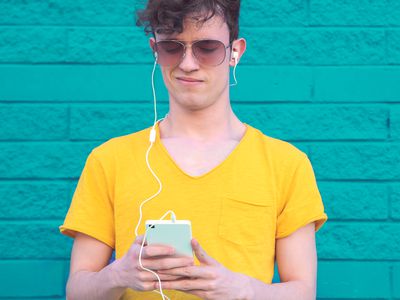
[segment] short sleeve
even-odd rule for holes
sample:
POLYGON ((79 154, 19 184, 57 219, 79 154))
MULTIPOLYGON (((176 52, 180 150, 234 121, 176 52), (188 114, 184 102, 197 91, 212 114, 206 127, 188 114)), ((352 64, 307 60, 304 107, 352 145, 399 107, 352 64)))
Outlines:
POLYGON ((93 151, 92 151, 88 157, 74 193, 71 204, 63 224, 59 228, 61 233, 74 238, 76 233, 79 232, 86 234, 114 248, 115 244, 114 219, 113 206, 107 183, 107 179, 105 170, 93 151))
POLYGON ((287 168, 287 172, 284 176, 284 180, 281 184, 280 203, 278 203, 276 239, 288 236, 300 228, 315 221, 316 231, 320 229, 322 225, 326 222, 327 216, 324 211, 324 207, 317 185, 313 169, 310 160, 304 152, 299 161, 292 168, 287 168))

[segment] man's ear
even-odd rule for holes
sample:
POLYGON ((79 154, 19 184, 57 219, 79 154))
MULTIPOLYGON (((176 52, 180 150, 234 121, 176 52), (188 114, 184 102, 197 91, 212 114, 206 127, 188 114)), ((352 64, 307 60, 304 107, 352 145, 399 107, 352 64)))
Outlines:
POLYGON ((235 66, 235 60, 232 54, 234 50, 235 51, 238 53, 237 62, 238 64, 240 60, 246 49, 246 40, 243 38, 242 38, 235 40, 232 44, 232 48, 230 58, 230 63, 229 61, 230 66, 235 66))
POLYGON ((155 52, 154 48, 155 44, 155 38, 153 37, 152 36, 149 40, 149 44, 152 51, 153 52, 155 52))

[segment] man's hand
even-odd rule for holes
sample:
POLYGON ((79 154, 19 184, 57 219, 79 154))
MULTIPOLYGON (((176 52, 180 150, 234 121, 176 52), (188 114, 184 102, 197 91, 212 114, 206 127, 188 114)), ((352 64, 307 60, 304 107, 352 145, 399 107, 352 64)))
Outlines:
MULTIPOLYGON (((112 265, 115 283, 116 286, 133 289, 139 291, 150 291, 157 288, 156 283, 158 283, 157 277, 153 274, 141 268, 139 264, 139 256, 140 250, 143 240, 143 236, 138 236, 126 254, 120 259, 115 261, 112 265)), ((141 261, 143 266, 159 274, 160 278, 163 283, 172 280, 180 280, 184 276, 178 275, 161 274, 159 271, 190 266, 193 265, 193 258, 180 256, 175 255, 175 250, 171 247, 160 245, 145 245, 143 248, 141 261)))
POLYGON ((244 299, 243 295, 247 294, 247 289, 249 289, 250 282, 250 278, 242 274, 233 272, 229 270, 215 260, 206 253, 195 239, 192 239, 192 247, 196 256, 201 264, 200 266, 191 266, 181 267, 173 269, 160 271, 159 274, 174 276, 187 277, 187 278, 173 280, 162 283, 162 289, 169 289, 180 290, 197 296, 206 300, 222 299, 226 300, 235 299, 244 299))

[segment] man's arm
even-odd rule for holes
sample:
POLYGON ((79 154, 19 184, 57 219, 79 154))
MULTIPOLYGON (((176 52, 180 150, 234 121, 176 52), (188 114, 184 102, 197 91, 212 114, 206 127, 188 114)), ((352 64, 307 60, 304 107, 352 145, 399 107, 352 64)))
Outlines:
POLYGON ((311 300, 316 298, 317 257, 315 242, 315 224, 311 223, 299 229, 287 237, 276 240, 276 255, 281 283, 269 285, 257 280, 251 280, 249 290, 250 294, 248 299, 291 300, 311 300))
POLYGON ((81 299, 79 300, 94 299, 109 299, 107 300, 119 299, 125 289, 117 288, 113 276, 112 265, 107 266, 109 260, 112 254, 113 249, 107 245, 87 235, 78 232, 75 238, 71 255, 70 272, 68 281, 66 294, 68 300, 81 299))
MULTIPOLYGON (((81 233, 77 233, 74 243, 71 256, 70 273, 69 279, 67 285, 67 300, 88 300, 93 299, 100 300, 104 299, 109 300, 119 299, 127 287, 139 291, 151 291, 155 289, 157 278, 152 274, 142 269, 138 264, 140 250, 143 240, 143 236, 138 236, 126 254, 121 258, 108 265, 113 249, 107 245, 87 235, 81 233)), ((172 247, 157 245, 146 245, 143 249, 141 258, 143 266, 155 271, 163 270, 188 266, 193 264, 193 258, 174 255, 175 251, 172 247)), ((165 281, 181 279, 181 276, 167 275, 160 275, 160 280, 165 281)))

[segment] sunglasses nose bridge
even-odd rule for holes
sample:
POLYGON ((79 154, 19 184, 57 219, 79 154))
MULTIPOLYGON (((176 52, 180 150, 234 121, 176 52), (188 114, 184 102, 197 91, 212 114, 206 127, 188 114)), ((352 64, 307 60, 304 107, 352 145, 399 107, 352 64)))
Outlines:
POLYGON ((183 51, 182 56, 180 62, 181 65, 185 60, 186 62, 186 56, 193 59, 197 65, 199 63, 194 51, 193 50, 193 46, 192 48, 193 43, 189 43, 191 44, 182 44, 183 46, 183 51), (187 51, 189 51, 189 53, 187 56, 187 51))

